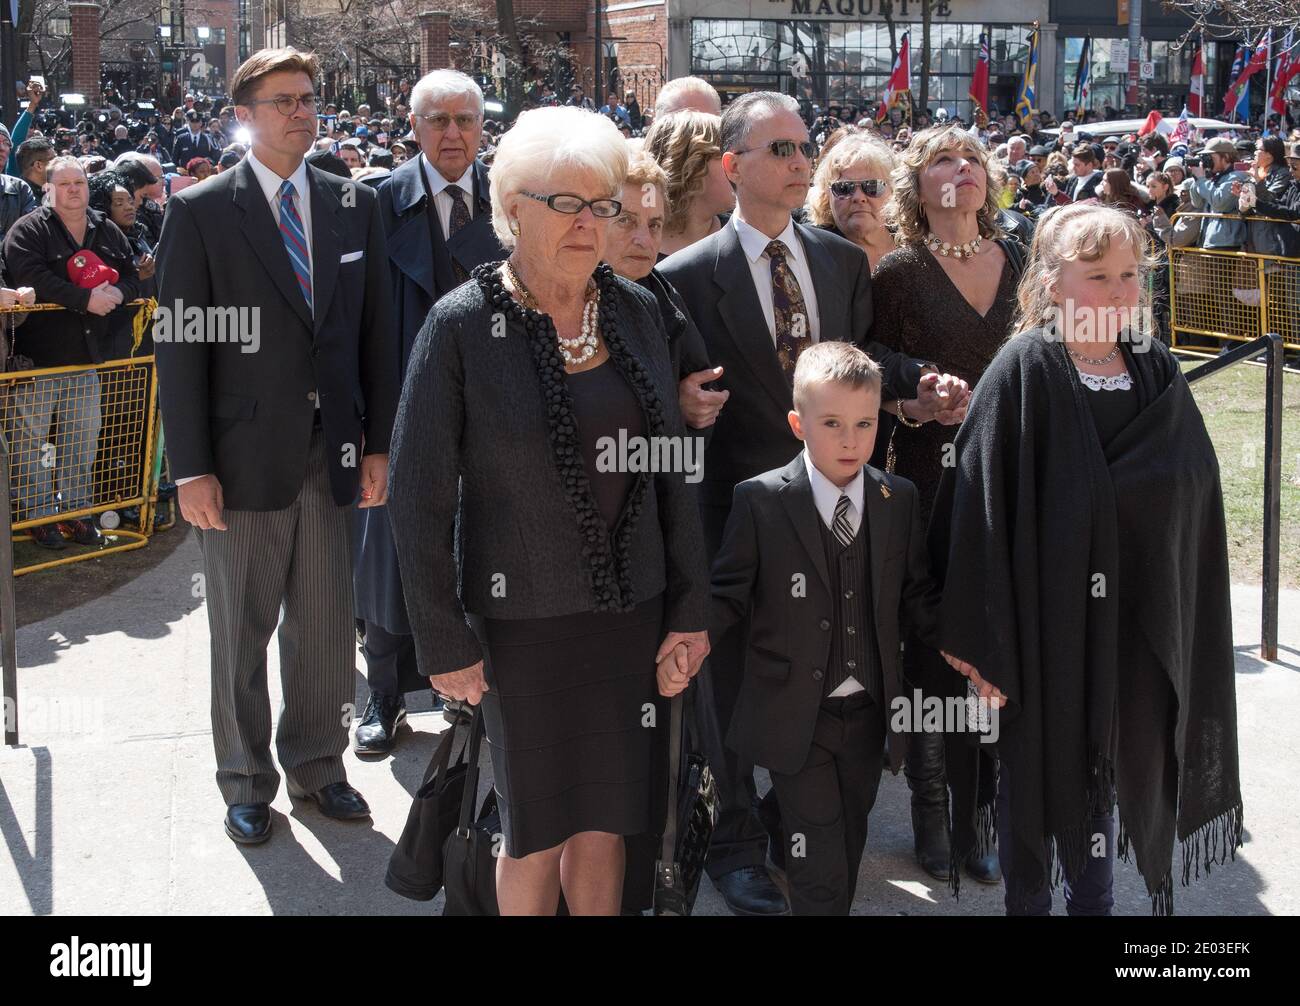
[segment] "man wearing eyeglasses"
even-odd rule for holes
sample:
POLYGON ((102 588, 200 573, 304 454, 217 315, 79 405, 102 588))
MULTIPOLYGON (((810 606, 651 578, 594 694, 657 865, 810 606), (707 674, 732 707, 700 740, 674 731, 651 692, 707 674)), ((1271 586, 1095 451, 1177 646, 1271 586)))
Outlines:
MULTIPOLYGON (((404 376, 411 348, 430 310, 440 298, 458 286, 478 264, 507 257, 492 229, 487 166, 476 157, 483 130, 483 94, 471 77, 454 70, 441 68, 420 79, 412 89, 410 123, 421 153, 398 166, 378 188, 380 214, 387 236, 395 327, 400 339, 400 376, 404 376)), ((357 511, 354 586, 357 619, 362 622, 370 694, 354 737, 353 748, 360 755, 385 755, 394 749, 398 728, 406 717, 404 693, 429 687, 429 681, 419 673, 387 507, 357 511)))
POLYGON ((270 753, 271 723, 266 677, 266 648, 277 626, 283 701, 276 732, 277 755, 292 797, 311 799, 326 816, 347 820, 369 817, 367 802, 346 780, 342 759, 355 690, 350 508, 382 506, 386 499, 388 447, 400 389, 385 236, 374 191, 304 164, 316 133, 316 57, 289 48, 259 51, 239 67, 231 83, 238 122, 251 133, 252 148, 237 167, 171 197, 158 251, 159 315, 172 321, 170 337, 154 328, 161 403, 182 515, 199 530, 211 640, 211 707, 218 787, 227 805, 225 832, 236 842, 253 845, 270 837, 269 807, 281 782, 270 753))
MULTIPOLYGON (((847 340, 864 348, 882 367, 885 399, 915 398, 918 415, 955 423, 964 412, 965 385, 934 373, 922 377, 922 364, 864 339, 872 321, 869 265, 863 250, 837 235, 796 223, 790 214, 804 204, 811 180, 812 145, 795 99, 775 92, 753 92, 735 99, 722 115, 722 166, 737 195, 737 208, 726 227, 667 258, 658 268, 682 296, 705 340, 711 362, 727 375, 720 382, 731 394, 706 449, 701 499, 710 558, 719 551, 735 484, 785 465, 801 450, 788 425, 795 361, 801 349, 818 341, 847 340)), ((720 813, 706 869, 734 914, 785 915, 788 903, 765 870, 767 834, 753 808, 756 795, 752 764, 741 762, 730 749, 706 752, 720 787, 720 813)), ((706 703, 710 685, 718 730, 704 730, 705 736, 725 737, 742 678, 744 626, 712 641, 711 667, 701 697, 706 703)), ((888 442, 888 430, 882 428, 878 443, 888 442)))

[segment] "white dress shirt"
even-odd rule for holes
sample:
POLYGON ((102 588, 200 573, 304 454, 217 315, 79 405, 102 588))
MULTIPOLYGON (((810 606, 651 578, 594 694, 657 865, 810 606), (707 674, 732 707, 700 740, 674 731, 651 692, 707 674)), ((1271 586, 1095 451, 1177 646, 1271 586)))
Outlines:
POLYGON ((453 186, 462 189, 466 196, 460 197, 468 210, 470 220, 474 215, 473 184, 473 162, 468 166, 460 178, 454 181, 447 181, 431 163, 422 152, 420 158, 428 185, 434 201, 444 240, 450 238, 450 223, 454 196, 447 190, 453 186))
MULTIPOLYGON (((802 455, 809 477, 815 505, 822 521, 833 533, 833 525, 835 508, 842 493, 848 495, 850 504, 845 517, 856 535, 860 528, 864 505, 865 478, 863 470, 859 469, 853 480, 841 490, 816 468, 806 448, 802 455)), ((837 698, 866 690, 856 678, 849 676, 827 697, 837 698)))
MULTIPOLYGON (((767 246, 773 239, 744 221, 738 206, 730 221, 736 230, 743 250, 748 260, 760 304, 764 313, 774 347, 776 343, 776 336, 770 260, 766 253, 767 246)), ((806 255, 791 218, 782 234, 774 240, 781 240, 787 249, 786 259, 799 285, 808 313, 808 332, 813 343, 819 341, 819 317, 815 290, 806 255)))

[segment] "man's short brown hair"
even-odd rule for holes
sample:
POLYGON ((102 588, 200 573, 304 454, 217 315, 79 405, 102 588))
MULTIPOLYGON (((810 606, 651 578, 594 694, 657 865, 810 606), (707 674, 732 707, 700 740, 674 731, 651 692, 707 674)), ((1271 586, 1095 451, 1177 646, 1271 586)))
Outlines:
POLYGON ((837 341, 815 343, 799 354, 793 381, 793 399, 795 410, 802 412, 809 391, 814 387, 829 383, 842 384, 852 388, 880 392, 882 385, 882 375, 878 366, 867 353, 852 343, 837 341))
POLYGON ((1097 160, 1096 153, 1088 142, 1078 142, 1072 150, 1071 155, 1087 163, 1096 163, 1097 160))
POLYGON ((232 100, 235 105, 246 104, 255 97, 259 80, 270 74, 280 72, 305 72, 314 82, 319 74, 319 62, 314 53, 304 53, 292 47, 272 49, 263 49, 253 54, 238 67, 231 82, 232 100))

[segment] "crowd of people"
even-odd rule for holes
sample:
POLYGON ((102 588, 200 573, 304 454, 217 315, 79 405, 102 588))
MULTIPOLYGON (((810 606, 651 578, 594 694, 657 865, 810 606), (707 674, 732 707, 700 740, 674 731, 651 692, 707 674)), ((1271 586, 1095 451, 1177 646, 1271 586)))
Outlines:
MULTIPOLYGON (((667 702, 689 689, 721 805, 705 867, 731 911, 744 915, 849 913, 882 770, 906 771, 918 866, 935 879, 1004 884, 1008 914, 1050 914, 1056 866, 1070 914, 1111 914, 1115 855, 1134 854, 1156 911, 1173 910, 1173 852, 1218 863, 1242 841, 1226 545, 1214 448, 1168 347, 1136 336, 1134 319, 1160 301, 1159 264, 1165 243, 1297 251, 1295 224, 1174 217, 1181 204, 1300 221, 1300 151, 1271 135, 1244 147, 1220 137, 1180 152, 1159 135, 1076 141, 1045 114, 976 130, 954 121, 841 123, 776 92, 750 92, 727 104, 700 78, 670 80, 644 111, 633 93, 598 110, 577 90, 565 105, 543 93, 508 127, 487 118, 479 84, 453 69, 420 78, 384 118, 317 103, 315 58, 288 48, 253 54, 212 119, 189 107, 108 158, 27 129, 4 192, 4 304, 59 303, 17 325, 13 353, 35 367, 90 365, 132 352, 129 302, 139 295, 188 309, 260 308, 264 337, 257 353, 231 339, 164 340, 154 346, 169 463, 183 517, 199 530, 210 624, 213 736, 227 835, 250 846, 268 839, 281 775, 272 759, 265 651, 277 631, 285 699, 274 738, 289 793, 344 821, 370 814, 343 767, 358 633, 371 694, 350 738, 357 755, 382 758, 400 743, 408 694, 431 687, 453 723, 482 715, 505 840, 495 876, 501 913, 606 914, 642 910, 653 864, 640 853, 663 826, 667 740, 667 702), (609 443, 700 443, 700 466, 609 464, 609 443), (981 703, 1001 721, 995 745, 956 724, 894 714, 931 698, 950 710, 981 703)), ((95 370, 35 379, 10 405, 7 430, 26 447, 80 429, 45 471, 39 516, 83 507, 99 428, 95 370)), ((79 543, 100 534, 89 518, 71 530, 79 543)), ((57 523, 35 539, 62 548, 57 523)))

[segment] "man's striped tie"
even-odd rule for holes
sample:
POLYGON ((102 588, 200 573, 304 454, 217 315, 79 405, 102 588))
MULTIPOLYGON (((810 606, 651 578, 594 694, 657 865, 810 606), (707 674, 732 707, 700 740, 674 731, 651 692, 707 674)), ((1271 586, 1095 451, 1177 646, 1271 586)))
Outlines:
POLYGON ((849 521, 848 516, 850 501, 848 495, 842 493, 838 499, 835 507, 832 528, 834 535, 843 547, 847 548, 851 546, 855 536, 855 532, 849 521))
POLYGON ((291 181, 285 179, 280 188, 280 211, 279 228, 287 251, 301 290, 309 308, 312 306, 312 290, 309 252, 303 224, 294 203, 295 189, 291 181))

